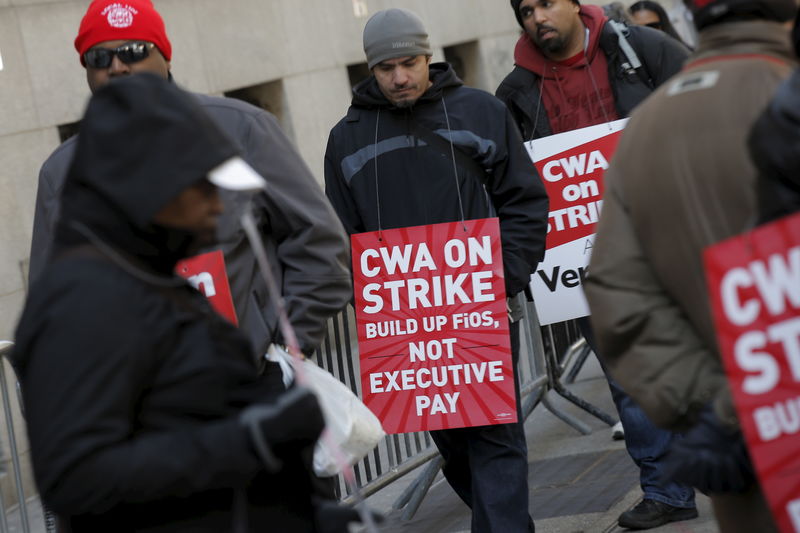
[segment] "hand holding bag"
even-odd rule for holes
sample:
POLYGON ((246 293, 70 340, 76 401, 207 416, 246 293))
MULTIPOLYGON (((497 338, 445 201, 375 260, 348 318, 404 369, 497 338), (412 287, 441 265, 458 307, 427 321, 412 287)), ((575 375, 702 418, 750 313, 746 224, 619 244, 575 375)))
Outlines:
MULTIPOLYGON (((303 369, 293 369, 304 378, 304 385, 316 394, 322 409, 326 424, 325 434, 316 443, 313 459, 314 473, 319 476, 332 476, 341 472, 344 467, 353 465, 375 448, 385 433, 379 420, 347 386, 327 371, 317 366, 313 361, 306 359, 300 362, 280 347, 272 345, 268 354, 270 360, 296 365, 301 364, 303 369)), ((285 364, 281 364, 286 378, 285 364)))

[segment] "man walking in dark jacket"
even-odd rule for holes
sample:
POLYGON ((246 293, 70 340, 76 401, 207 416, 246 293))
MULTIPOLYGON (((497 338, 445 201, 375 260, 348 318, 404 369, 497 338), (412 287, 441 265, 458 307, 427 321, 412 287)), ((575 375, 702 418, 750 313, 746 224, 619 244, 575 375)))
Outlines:
MULTIPOLYGON (((623 118, 659 85, 678 71, 689 53, 682 45, 662 32, 643 27, 614 26, 597 6, 581 6, 577 0, 510 0, 516 18, 525 31, 515 49, 515 67, 498 88, 497 94, 509 107, 526 141, 623 118)), ((624 430, 627 450, 640 470, 640 482, 644 495, 640 504, 619 516, 619 526, 640 529, 656 527, 668 522, 697 517, 693 490, 687 486, 663 481, 663 461, 673 437, 672 433, 655 427, 637 405, 612 379, 608 381, 624 430)), ((582 317, 578 323, 589 345, 597 353, 593 333, 587 319, 582 317)))
MULTIPOLYGON (((364 49, 373 75, 356 86, 349 113, 331 131, 325 159, 326 192, 349 234, 494 216, 499 217, 507 295, 513 297, 524 289, 543 254, 548 204, 546 193, 525 150, 513 120, 500 101, 481 91, 464 87, 448 64, 430 64, 431 48, 422 21, 410 11, 391 9, 374 14, 364 28, 364 49), (432 136, 439 136, 447 147, 440 147, 432 136)), ((518 423, 435 431, 431 434, 445 461, 444 473, 449 483, 472 511, 472 532, 533 532, 533 524, 528 514, 527 451, 521 416, 518 423)), ((518 359, 520 313, 512 312, 511 336, 513 361, 518 359)))
MULTIPOLYGON (((351 294, 347 241, 336 216, 304 162, 269 113, 238 100, 195 94, 195 98, 224 132, 234 140, 244 157, 268 182, 268 188, 254 197, 255 217, 289 313, 302 352, 309 356, 321 342, 327 320, 345 306, 351 294)), ((149 72, 171 80, 171 45, 162 19, 149 0, 132 0, 122 3, 111 0, 96 0, 87 8, 75 44, 92 93, 111 81, 140 72, 149 72)), ((245 200, 239 193, 222 191, 222 198, 228 210, 222 215, 218 228, 219 248, 223 251, 233 299, 240 326, 245 331, 259 356, 264 356, 270 343, 286 343, 278 331, 277 312, 270 301, 266 286, 258 270, 254 256, 235 213, 245 200)), ((67 167, 75 151, 77 138, 73 137, 60 146, 42 166, 39 178, 30 261, 30 280, 33 285, 49 260, 54 228, 60 211, 59 196, 65 180, 67 167)))

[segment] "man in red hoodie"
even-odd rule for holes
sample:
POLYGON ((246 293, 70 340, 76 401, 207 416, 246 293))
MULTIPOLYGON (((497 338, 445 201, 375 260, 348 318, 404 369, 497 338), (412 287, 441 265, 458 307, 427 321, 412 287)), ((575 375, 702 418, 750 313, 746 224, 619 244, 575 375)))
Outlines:
MULTIPOLYGON (((599 6, 581 6, 577 0, 510 0, 518 21, 525 31, 515 47, 515 69, 508 75, 497 90, 497 96, 506 103, 526 140, 533 139, 624 118, 659 85, 678 72, 689 53, 682 44, 661 32, 642 26, 624 27, 611 25, 599 6)), ((644 494, 642 501, 619 516, 619 526, 644 530, 668 523, 697 517, 693 488, 662 479, 663 461, 673 437, 672 433, 654 426, 641 409, 615 382, 609 380, 612 395, 623 425, 628 453, 640 469, 640 483, 644 494)), ((595 352, 594 336, 586 317, 578 321, 582 332, 595 352)))
POLYGON ((685 47, 662 32, 641 26, 621 27, 620 32, 642 66, 636 68, 634 59, 626 54, 620 42, 620 36, 608 22, 600 7, 590 5, 582 6, 575 0, 510 0, 517 19, 525 31, 515 47, 515 67, 497 89, 497 95, 510 109, 526 141, 561 132, 589 126, 625 117, 660 84, 679 71, 689 52, 685 47))

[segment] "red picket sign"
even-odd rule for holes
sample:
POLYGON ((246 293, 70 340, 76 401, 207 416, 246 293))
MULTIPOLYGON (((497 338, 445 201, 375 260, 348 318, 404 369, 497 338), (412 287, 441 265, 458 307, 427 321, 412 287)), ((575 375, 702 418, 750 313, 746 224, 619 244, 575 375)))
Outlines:
POLYGON ((238 321, 233 303, 232 296, 226 271, 224 257, 221 251, 217 250, 182 260, 176 264, 175 272, 186 280, 208 298, 209 302, 216 311, 234 325, 238 325, 238 321))
POLYGON ((546 188, 550 201, 548 230, 545 257, 532 277, 531 285, 540 321, 543 326, 588 315, 589 309, 582 290, 582 283, 591 254, 596 226, 600 215, 604 190, 604 176, 628 119, 621 120, 592 126, 537 139, 526 143, 530 156, 546 188))
POLYGON ((377 415, 388 434, 508 423, 517 421, 499 222, 493 218, 404 228, 352 235, 352 255, 363 402, 377 415))
POLYGON ((729 239, 706 249, 704 257, 713 313, 722 357, 729 380, 743 432, 761 484, 773 514, 782 532, 800 533, 800 213, 758 228, 746 234, 729 239))

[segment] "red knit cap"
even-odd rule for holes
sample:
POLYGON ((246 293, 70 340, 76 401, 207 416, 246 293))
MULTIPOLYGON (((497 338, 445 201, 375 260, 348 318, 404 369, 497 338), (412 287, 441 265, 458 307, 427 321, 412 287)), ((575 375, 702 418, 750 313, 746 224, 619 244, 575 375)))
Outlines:
POLYGON ((78 35, 75 40, 74 45, 80 56, 81 63, 85 66, 83 55, 92 47, 102 42, 117 40, 140 40, 150 42, 156 45, 161 53, 168 62, 171 58, 171 45, 167 37, 164 22, 150 0, 94 0, 89 7, 81 22, 78 35))

